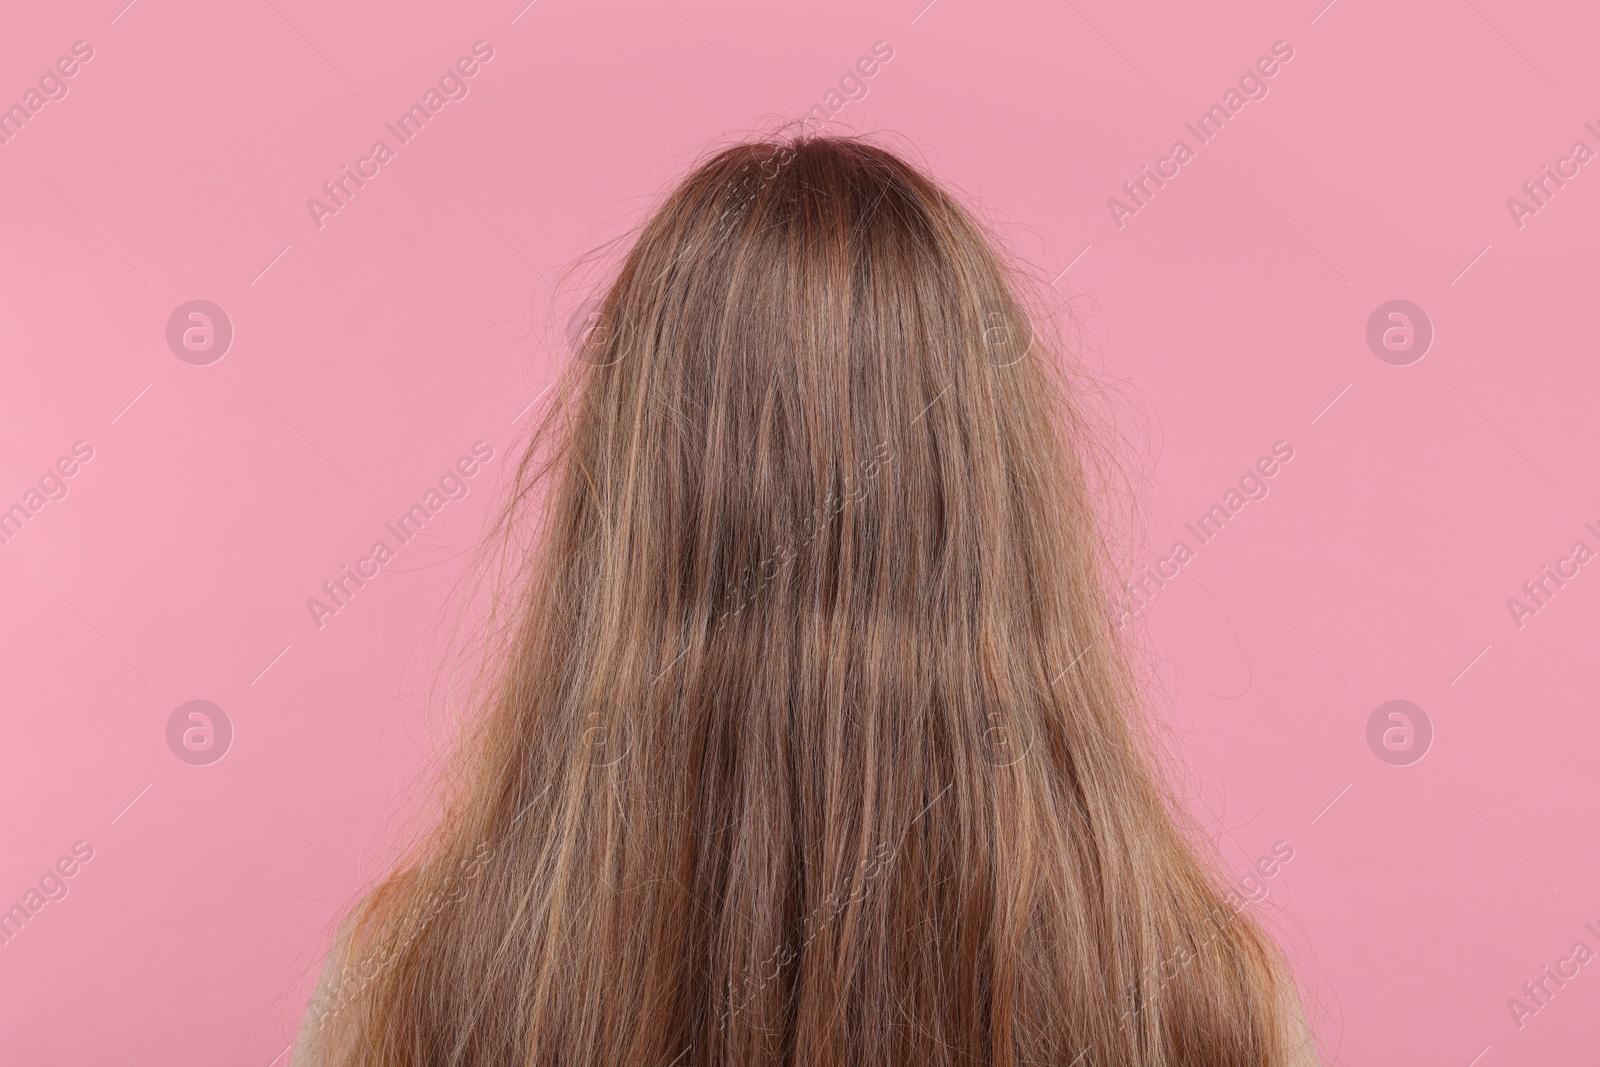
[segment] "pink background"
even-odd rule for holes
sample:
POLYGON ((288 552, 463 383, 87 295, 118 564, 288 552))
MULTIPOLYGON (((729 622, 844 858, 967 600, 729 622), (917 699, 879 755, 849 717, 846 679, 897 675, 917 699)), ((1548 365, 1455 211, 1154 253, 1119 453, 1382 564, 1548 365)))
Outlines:
POLYGON ((802 113, 881 39, 894 51, 836 126, 894 132, 985 213, 1083 320, 1091 364, 1115 383, 1143 463, 1147 546, 1160 552, 1280 439, 1295 455, 1142 616, 1197 805, 1241 875, 1278 840, 1294 849, 1260 908, 1295 958, 1328 1059, 1347 1064, 1541 1065, 1592 1059, 1600 1027, 1600 964, 1588 964, 1519 1028, 1506 1002, 1600 923, 1595 700, 1600 565, 1589 564, 1519 629, 1505 602, 1600 522, 1593 326, 1600 163, 1590 163, 1519 229, 1505 202, 1600 122, 1595 17, 1576 4, 1303 2, 991 5, 962 0, 764 5, 714 0, 321 5, 303 0, 100 0, 19 7, 0 36, 0 103, 18 100, 79 39, 95 54, 0 152, 5 248, 0 260, 0 507, 10 507, 80 439, 94 455, 0 552, 0 695, 8 741, 0 750, 0 908, 19 901, 77 840, 95 854, 0 952, 0 1056, 6 1063, 281 1065, 335 915, 380 868, 410 772, 428 745, 418 717, 442 609, 531 405, 551 376, 574 297, 550 295, 557 269, 635 221, 708 145, 802 113), (496 457, 350 605, 317 629, 305 602, 480 439, 496 457), (319 230, 305 204, 478 39, 495 49, 468 88, 319 230), (1176 139, 1278 40, 1295 51, 1254 100, 1119 229, 1106 202, 1176 139), (164 340, 172 310, 196 297, 220 304, 236 332, 225 358, 205 367, 179 361, 164 340), (216 701, 236 730, 224 760, 193 767, 167 748, 167 718, 188 699, 216 701), (1364 340, 1372 310, 1399 297, 1423 307, 1437 334, 1419 363, 1382 363, 1364 340), (1423 707, 1436 733, 1421 762, 1391 766, 1367 747, 1368 716, 1396 697, 1423 707))

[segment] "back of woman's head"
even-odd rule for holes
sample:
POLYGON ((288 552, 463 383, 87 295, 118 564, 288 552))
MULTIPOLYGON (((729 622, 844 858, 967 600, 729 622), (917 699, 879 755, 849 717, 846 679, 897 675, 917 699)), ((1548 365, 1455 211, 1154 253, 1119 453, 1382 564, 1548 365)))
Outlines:
POLYGON ((502 536, 538 523, 503 630, 491 699, 461 741, 463 774, 438 828, 356 912, 341 980, 312 1007, 316 1029, 341 1035, 346 1063, 514 1065, 1279 1064, 1286 1016, 1276 949, 1226 898, 1167 799, 1150 755, 1107 591, 1087 441, 1052 332, 1030 326, 1021 284, 969 213, 918 169, 863 139, 822 137, 732 146, 696 169, 650 218, 604 293, 519 472, 502 536))

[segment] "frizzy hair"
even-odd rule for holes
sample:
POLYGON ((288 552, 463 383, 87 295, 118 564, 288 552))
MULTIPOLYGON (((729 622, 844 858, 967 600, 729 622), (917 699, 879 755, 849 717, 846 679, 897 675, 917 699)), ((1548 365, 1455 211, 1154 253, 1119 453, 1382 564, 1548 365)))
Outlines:
POLYGON ((385 960, 327 1019, 320 1061, 345 1067, 590 1065, 704 1067, 907 1065, 1279 1067, 1290 1062, 1289 974, 1280 952, 1250 914, 1228 907, 1213 854, 1170 794, 1112 606, 1094 450, 1065 343, 977 216, 918 167, 866 137, 806 136, 735 144, 708 155, 647 218, 606 284, 596 318, 533 429, 484 552, 500 573, 478 702, 460 732, 434 823, 346 921, 340 952, 385 960), (478 848, 494 858, 458 877, 478 848))

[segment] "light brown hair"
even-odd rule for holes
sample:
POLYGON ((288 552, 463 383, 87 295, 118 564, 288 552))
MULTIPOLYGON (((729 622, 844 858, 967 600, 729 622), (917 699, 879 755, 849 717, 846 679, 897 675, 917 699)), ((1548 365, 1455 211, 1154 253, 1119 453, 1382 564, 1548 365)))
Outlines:
POLYGON ((1294 1062, 1297 1008, 1279 950, 1221 886, 1208 851, 1169 796, 1108 594, 1108 563, 1088 432, 1058 335, 1021 303, 1027 287, 972 214, 917 167, 866 138, 806 136, 733 145, 700 164, 647 220, 616 274, 519 466, 495 542, 513 563, 513 598, 499 606, 487 704, 460 741, 461 767, 436 828, 351 915, 307 1019, 306 1048, 339 1067, 586 1065, 649 1067, 892 1065, 1280 1065, 1294 1062))

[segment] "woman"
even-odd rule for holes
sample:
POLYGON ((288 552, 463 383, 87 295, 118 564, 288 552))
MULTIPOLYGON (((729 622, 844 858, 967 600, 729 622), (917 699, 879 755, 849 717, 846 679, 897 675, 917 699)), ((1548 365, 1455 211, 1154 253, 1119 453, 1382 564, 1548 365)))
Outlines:
POLYGON ((741 144, 716 154, 671 193, 632 246, 520 468, 500 544, 512 543, 535 502, 542 513, 508 619, 487 706, 461 744, 462 767, 437 828, 345 921, 305 1020, 296 1065, 627 1065, 1310 1065, 1318 1062, 1282 955, 1213 874, 1208 850, 1168 799, 1145 732, 1113 611, 1082 422, 1050 345, 1028 325, 1015 277, 969 213, 916 167, 859 138, 741 144))

